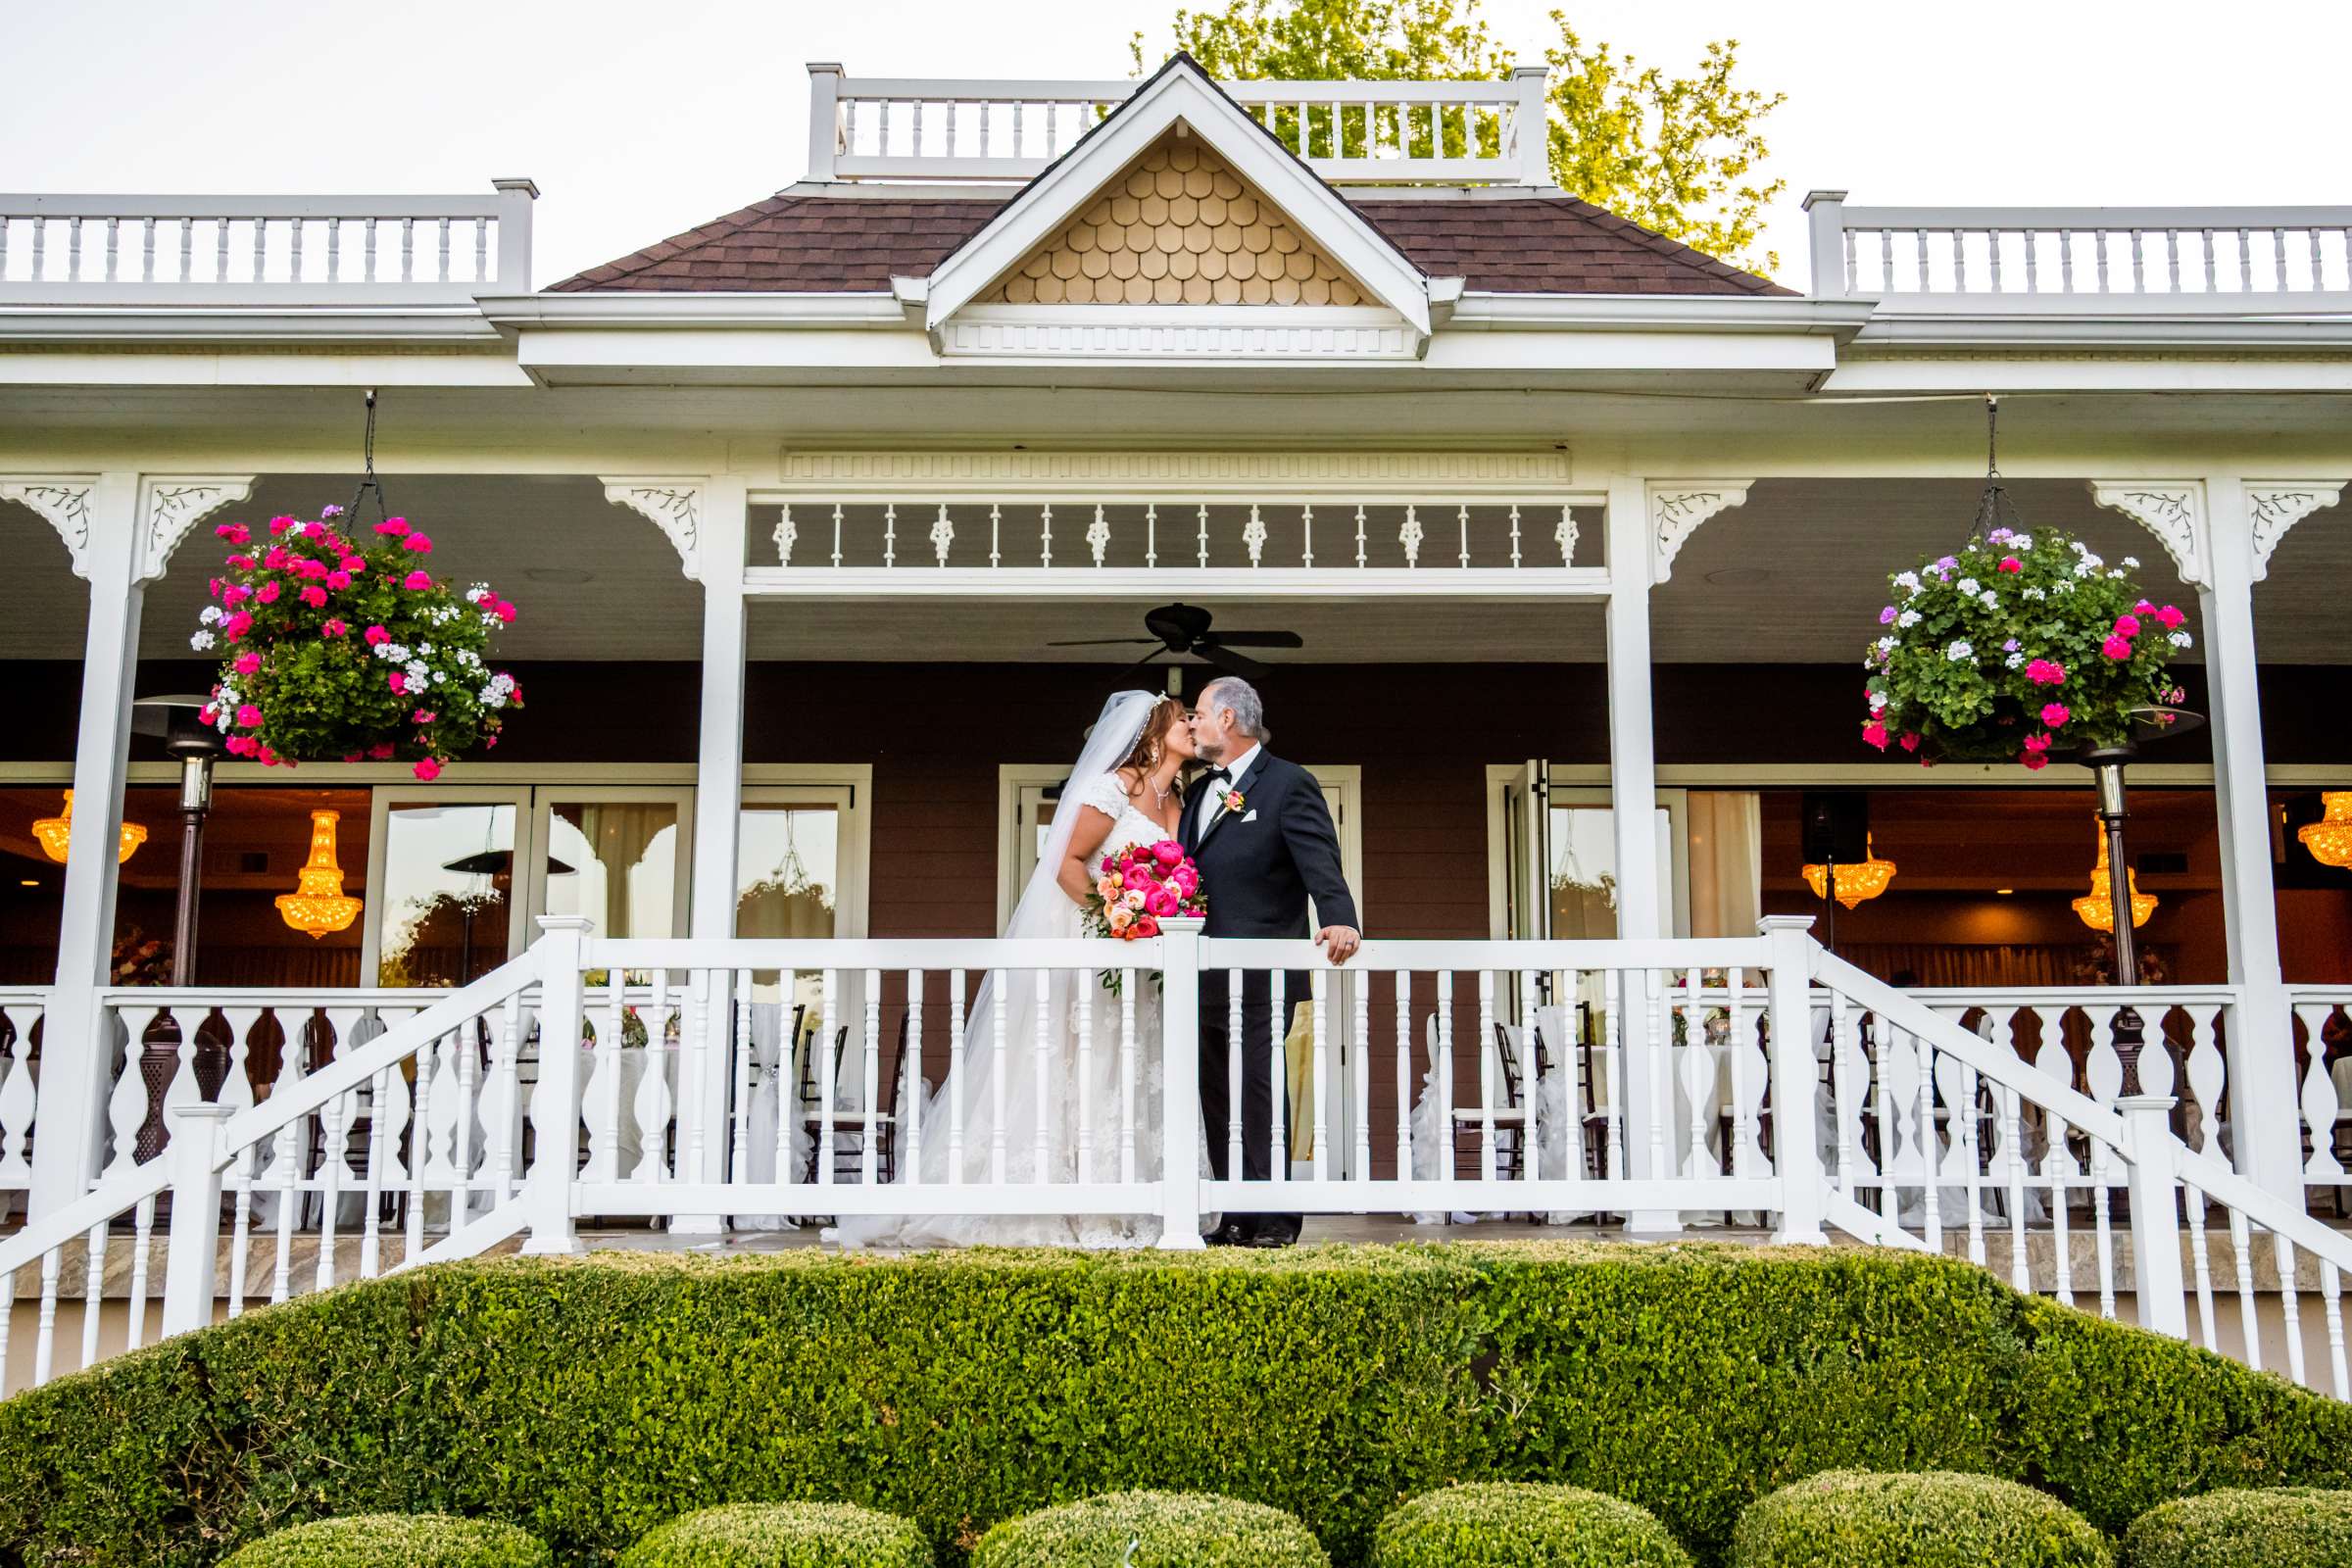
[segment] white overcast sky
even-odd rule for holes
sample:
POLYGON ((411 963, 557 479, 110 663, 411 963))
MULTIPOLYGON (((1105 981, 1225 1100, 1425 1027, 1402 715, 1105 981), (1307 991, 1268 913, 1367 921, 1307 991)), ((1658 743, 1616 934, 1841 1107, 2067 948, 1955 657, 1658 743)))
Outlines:
MULTIPOLYGON (((0 189, 41 192, 448 192, 484 190, 492 176, 527 174, 539 183, 536 274, 542 284, 752 202, 798 178, 805 168, 807 60, 834 60, 867 75, 1117 76, 1128 74, 1127 37, 1143 27, 1156 57, 1165 47, 1172 0, 674 0, 617 5, 606 0, 0 0, 0 189)), ((1798 202, 1809 187, 1848 188, 1857 203, 2144 204, 2341 203, 2352 199, 2344 151, 2352 5, 2327 0, 2116 4, 2075 0, 1486 0, 1497 38, 1536 59, 1558 2, 1583 33, 1670 69, 1689 67, 1711 37, 1739 38, 1745 83, 1789 95, 1771 122, 1772 169, 1788 181, 1768 232, 1786 279, 1802 283, 1805 250, 1798 202)))

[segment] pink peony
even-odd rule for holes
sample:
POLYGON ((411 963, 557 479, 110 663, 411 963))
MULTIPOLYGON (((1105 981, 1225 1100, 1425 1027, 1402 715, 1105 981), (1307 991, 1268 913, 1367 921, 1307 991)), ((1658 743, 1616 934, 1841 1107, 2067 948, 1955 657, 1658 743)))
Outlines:
POLYGON ((433 581, 429 574, 421 569, 411 571, 401 584, 405 590, 417 591, 430 589, 433 585, 433 581))
POLYGON ((408 689, 406 677, 404 671, 394 670, 388 676, 389 688, 393 693, 405 695, 408 689))
POLYGON ((392 640, 387 628, 379 624, 368 626, 364 634, 364 641, 370 646, 381 646, 387 644, 392 640))
POLYGON ((1147 901, 1147 909, 1151 915, 1163 918, 1175 915, 1179 911, 1181 901, 1177 893, 1166 887, 1161 887, 1149 894, 1147 901))
POLYGON ((347 635, 349 631, 348 623, 340 618, 330 618, 321 626, 321 635, 327 637, 341 637, 347 635))
POLYGON ((2119 615, 2114 625, 2115 635, 2128 638, 2137 635, 2141 628, 2140 623, 2136 617, 2131 614, 2119 615))
POLYGON ((256 591, 255 596, 259 603, 268 604, 275 602, 280 597, 280 585, 274 581, 267 581, 256 591))
POLYGON ((257 727, 263 722, 263 711, 255 705, 248 703, 240 706, 235 711, 235 720, 241 726, 249 729, 257 727))
POLYGON ((2017 557, 2004 557, 1999 563, 1997 568, 2000 572, 2015 573, 2021 573, 2024 568, 2022 563, 2017 557))
POLYGON ((428 537, 418 532, 410 532, 403 541, 404 548, 421 554, 430 553, 432 545, 428 537))
POLYGON ((2177 629, 2185 619, 2184 613, 2176 607, 2168 605, 2155 612, 2156 617, 2168 630, 2177 629))
POLYGON ((2131 658, 2132 650, 2130 642, 2121 636, 2110 636, 2102 643, 2100 651, 2104 657, 2112 661, 2122 661, 2131 658))
POLYGON ((437 759, 427 757, 416 760, 413 770, 416 777, 422 781, 429 782, 437 778, 442 769, 442 764, 437 759))
POLYGON ((215 531, 218 536, 233 545, 243 545, 251 540, 250 530, 244 524, 232 522, 218 526, 215 531))
POLYGON ((1882 722, 1874 720, 1863 727, 1862 736, 1865 742, 1884 752, 1889 743, 1889 737, 1886 725, 1882 722))
POLYGON ((1101 871, 1107 876, 1116 871, 1117 861, 1111 857, 1105 856, 1102 862, 1101 871))
POLYGON ((258 672, 262 662, 260 655, 251 651, 238 656, 233 663, 234 670, 241 675, 250 675, 258 672))
POLYGON ((1130 935, 1137 939, 1148 939, 1159 934, 1158 924, 1152 916, 1147 914, 1136 921, 1130 930, 1130 935))
POLYGON ((324 608, 327 602, 327 593, 325 589, 316 584, 310 584, 301 589, 301 597, 306 604, 315 609, 324 608))
POLYGON ((1198 873, 1189 865, 1180 865, 1170 873, 1169 883, 1183 899, 1189 900, 1197 893, 1199 886, 1198 873))
POLYGON ((1152 854, 1162 868, 1173 868, 1185 858, 1180 844, 1171 840, 1164 840, 1152 846, 1152 854))
POLYGON ((2040 716, 2043 724, 2048 728, 2055 729, 2064 726, 2071 718, 2071 712, 2064 705, 2053 703, 2045 706, 2041 710, 2040 716))

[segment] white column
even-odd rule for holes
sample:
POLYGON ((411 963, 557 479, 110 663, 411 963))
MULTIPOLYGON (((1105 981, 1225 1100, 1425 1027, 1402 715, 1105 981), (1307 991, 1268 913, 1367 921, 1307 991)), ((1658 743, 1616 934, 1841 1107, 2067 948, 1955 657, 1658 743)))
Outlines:
POLYGON ((2260 570, 2246 484, 2232 475, 2206 480, 2209 544, 2204 582, 2199 584, 2224 888, 2229 978, 2242 998, 2229 1047, 2233 1153, 2241 1171, 2268 1190, 2301 1206, 2301 1119, 2294 1068, 2291 1020, 2279 958, 2251 588, 2260 570))
MULTIPOLYGON (((702 559, 704 605, 701 714, 693 854, 690 934, 697 939, 725 940, 736 934, 746 663, 746 606, 743 592, 748 517, 746 487, 740 477, 714 479, 707 497, 702 559)), ((710 976, 708 1052, 694 1063, 691 1089, 681 1073, 681 1179, 720 1184, 726 1179, 728 1119, 726 1098, 733 1073, 729 1054, 735 1010, 731 994, 732 971, 721 969, 710 976), (686 1152, 700 1148, 699 1166, 691 1177, 685 1173, 686 1152)), ((716 1216, 690 1216, 677 1221, 680 1231, 718 1230, 716 1216)))
POLYGON ((128 730, 143 596, 137 573, 137 474, 118 471, 74 479, 12 482, 1 493, 41 510, 67 538, 76 572, 90 583, 74 769, 75 806, 64 880, 56 988, 45 1018, 43 1071, 28 1213, 36 1219, 75 1200, 97 1172, 104 1146, 104 1108, 112 1075, 110 1025, 98 1010, 96 991, 109 978, 117 889, 116 872, 128 730))
MULTIPOLYGON (((1655 866, 1653 815, 1656 798, 1652 718, 1649 592, 1652 585, 1654 545, 1645 488, 1641 480, 1620 477, 1609 484, 1606 522, 1606 557, 1611 586, 1605 610, 1612 814, 1617 871, 1617 931, 1620 938, 1641 939, 1665 935, 1655 866)), ((1621 1020, 1624 1031, 1624 1140, 1629 1175, 1636 1179, 1663 1178, 1673 1171, 1652 1169, 1649 1131, 1665 1066, 1641 1046, 1657 975, 1647 970, 1627 970, 1622 979, 1621 1020)), ((1679 1230, 1680 1214, 1671 1209, 1632 1214, 1632 1228, 1646 1235, 1679 1230)))

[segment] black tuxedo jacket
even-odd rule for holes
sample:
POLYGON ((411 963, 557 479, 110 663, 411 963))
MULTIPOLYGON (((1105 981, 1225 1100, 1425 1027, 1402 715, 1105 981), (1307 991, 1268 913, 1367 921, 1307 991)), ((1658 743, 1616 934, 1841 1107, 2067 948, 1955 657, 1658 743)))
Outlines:
POLYGON ((1308 936, 1309 898, 1324 923, 1360 927, 1345 877, 1336 829, 1317 783, 1305 769, 1261 750, 1234 785, 1243 798, 1240 809, 1225 808, 1203 826, 1199 823, 1201 797, 1209 791, 1206 774, 1187 790, 1180 841, 1199 868, 1207 905, 1204 934, 1212 937, 1296 938, 1308 936))

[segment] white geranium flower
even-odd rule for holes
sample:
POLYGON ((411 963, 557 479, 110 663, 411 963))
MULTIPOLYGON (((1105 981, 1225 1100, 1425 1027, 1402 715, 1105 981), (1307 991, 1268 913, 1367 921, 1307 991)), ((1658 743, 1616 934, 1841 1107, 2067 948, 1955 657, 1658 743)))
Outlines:
POLYGON ((2027 600, 2039 601, 2047 598, 2044 590, 2035 586, 2027 586, 2021 590, 2021 597, 2027 600))
POLYGON ((2121 559, 2125 568, 2137 569, 2141 564, 2137 558, 2129 555, 2121 559))
POLYGON ((1909 591, 1916 592, 1921 584, 1917 571, 1906 570, 1895 575, 1891 580, 1897 586, 1909 591))
POLYGON ((1882 692, 1873 691, 1868 694, 1868 706, 1871 711, 1875 713, 1884 709, 1886 705, 1887 700, 1882 692))
POLYGON ((1897 617, 1897 625, 1902 628, 1908 628, 1917 624, 1923 618, 1917 611, 1905 610, 1897 617))
POLYGON ((1896 645, 1896 640, 1890 636, 1883 636, 1877 640, 1875 647, 1883 655, 1891 653, 1896 645))
POLYGON ((2031 550, 2033 546, 2033 538, 2028 534, 2021 533, 2013 535, 2010 542, 2015 550, 2022 553, 2031 550))
POLYGON ((1955 640, 1948 647, 1946 653, 1947 659, 1953 662, 1961 662, 1973 657, 1973 647, 1967 640, 1955 640))
POLYGON ((191 635, 190 642, 191 648, 197 651, 209 651, 215 646, 216 640, 215 635, 211 630, 200 629, 191 635))
POLYGON ((412 683, 421 683, 427 680, 431 672, 428 666, 420 661, 412 661, 405 667, 405 674, 412 683))
POLYGON ((1997 611, 1999 607, 1997 596, 1993 590, 1984 590, 1981 596, 1981 601, 1987 610, 1997 611))
POLYGON ((207 605, 200 614, 200 623, 209 626, 215 624, 222 618, 222 612, 218 606, 207 605))
POLYGON ((2193 638, 2186 632, 2177 630, 2169 634, 2168 639, 2171 645, 2179 649, 2187 649, 2193 645, 2193 638))
POLYGON ((2018 669, 2025 662, 2025 657, 2022 652, 2009 654, 2004 661, 2004 667, 2011 669, 2018 669))
POLYGON ((1972 576, 1963 576, 1956 585, 1958 592, 1965 596, 1974 597, 1980 590, 1980 583, 1972 576))

